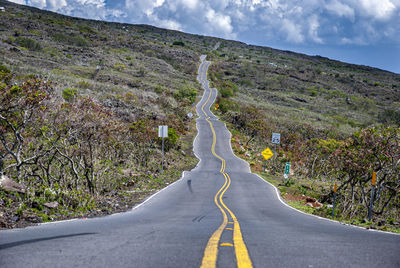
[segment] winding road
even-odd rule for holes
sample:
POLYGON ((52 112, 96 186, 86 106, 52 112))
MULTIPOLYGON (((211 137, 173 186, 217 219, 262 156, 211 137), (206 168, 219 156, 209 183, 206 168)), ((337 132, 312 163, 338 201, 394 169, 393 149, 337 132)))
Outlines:
POLYGON ((0 267, 270 267, 400 267, 400 236, 353 227, 305 214, 291 208, 281 201, 274 187, 251 172, 248 163, 236 157, 232 151, 230 143, 231 136, 225 125, 209 111, 217 95, 216 90, 209 87, 207 72, 210 63, 202 55, 198 78, 204 89, 204 94, 197 106, 197 122, 198 134, 194 143, 194 152, 200 160, 196 168, 183 174, 181 179, 149 198, 143 203, 128 212, 98 218, 58 222, 20 229, 0 231, 0 267))

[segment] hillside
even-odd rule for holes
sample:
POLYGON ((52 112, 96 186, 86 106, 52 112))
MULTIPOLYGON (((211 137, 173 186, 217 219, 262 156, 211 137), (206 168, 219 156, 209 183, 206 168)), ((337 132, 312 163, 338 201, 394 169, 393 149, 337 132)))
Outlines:
MULTIPOLYGON (((328 203, 330 182, 341 176, 326 160, 356 131, 371 127, 394 126, 397 131, 400 120, 400 75, 372 68, 263 47, 250 46, 243 43, 161 29, 145 25, 133 25, 78 19, 15 4, 0 0, 0 5, 7 10, 0 13, 1 116, 2 146, 0 150, 4 175, 21 184, 23 190, 17 191, 0 190, 2 205, 0 227, 8 228, 45 221, 75 217, 100 215, 126 210, 146 196, 179 178, 181 171, 191 169, 197 161, 191 150, 192 142, 196 133, 195 122, 187 117, 201 91, 196 79, 200 54, 207 54, 212 63, 209 76, 220 92, 218 112, 234 132, 233 144, 237 153, 251 162, 254 171, 260 172, 263 165, 259 152, 267 147, 272 132, 282 132, 282 146, 278 148, 277 167, 268 166, 269 175, 279 172, 286 161, 294 162, 294 176, 311 178, 323 182, 322 192, 328 203), (171 126, 167 143, 167 172, 160 172, 160 141, 157 136, 157 127, 164 124, 171 126), (217 42, 222 43, 217 50, 212 50, 217 42), (327 146, 320 146, 324 141, 330 141, 327 146), (321 147, 330 149, 322 154, 321 147)), ((394 174, 394 199, 390 198, 389 204, 396 203, 399 183, 394 174)), ((366 175, 375 167, 369 162, 366 175)), ((396 175, 398 165, 388 170, 396 175)), ((398 151, 398 140, 393 145, 398 151)), ((387 181, 382 179, 383 188, 387 181)))

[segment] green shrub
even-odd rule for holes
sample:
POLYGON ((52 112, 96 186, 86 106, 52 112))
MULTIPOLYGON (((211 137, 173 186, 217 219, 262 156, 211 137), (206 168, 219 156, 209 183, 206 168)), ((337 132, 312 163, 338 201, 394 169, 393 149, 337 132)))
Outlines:
POLYGON ((166 151, 168 151, 176 146, 178 141, 179 137, 175 129, 174 129, 170 127, 168 129, 168 138, 165 139, 164 147, 166 151))
POLYGON ((7 67, 3 65, 0 65, 0 72, 5 73, 11 73, 11 70, 7 67))
POLYGON ((119 71, 123 71, 126 67, 126 65, 122 64, 116 64, 112 67, 116 70, 119 71))
POLYGON ((234 93, 232 89, 230 88, 222 88, 221 90, 220 88, 220 93, 223 98, 228 98, 234 96, 234 93))
POLYGON ((79 81, 77 84, 77 87, 84 89, 87 89, 91 87, 91 84, 89 82, 82 80, 83 81, 79 81))
POLYGON ((72 102, 75 98, 77 94, 77 89, 73 88, 68 88, 64 89, 62 93, 62 97, 63 97, 65 101, 70 102, 72 102))
POLYGON ((239 110, 239 108, 238 104, 230 100, 225 98, 221 98, 218 103, 219 103, 219 110, 223 113, 224 113, 228 111, 235 111, 239 110))
POLYGON ((172 45, 181 46, 185 46, 185 43, 181 41, 176 41, 172 43, 174 44, 172 45))
POLYGON ((32 39, 24 37, 18 37, 16 38, 15 39, 15 43, 22 47, 26 48, 33 51, 38 51, 42 49, 40 43, 32 39))
POLYGON ((197 94, 197 91, 193 88, 191 88, 187 86, 186 86, 184 87, 183 87, 177 91, 175 91, 173 95, 175 99, 180 100, 178 101, 188 100, 190 104, 193 104, 195 102, 197 94))
POLYGON ((234 94, 238 91, 238 87, 232 82, 228 80, 227 80, 223 82, 219 89, 220 93, 223 98, 228 98, 234 96, 234 94))
POLYGON ((79 35, 69 36, 60 33, 56 33, 58 34, 53 35, 53 40, 71 45, 79 46, 83 47, 87 46, 87 40, 83 37, 79 35))
POLYGON ((390 109, 391 108, 384 110, 379 116, 380 121, 384 123, 393 123, 399 125, 400 125, 400 110, 390 109))

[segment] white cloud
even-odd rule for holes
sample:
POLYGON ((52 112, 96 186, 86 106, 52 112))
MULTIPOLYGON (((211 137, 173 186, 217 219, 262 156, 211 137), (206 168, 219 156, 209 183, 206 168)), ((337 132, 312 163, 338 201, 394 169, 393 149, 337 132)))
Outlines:
MULTIPOLYGON (((252 41, 269 43, 278 42, 284 42, 288 44, 365 44, 391 41, 400 44, 400 0, 255 0, 93 0, 27 0, 28 4, 34 6, 73 16, 124 22, 146 24, 194 33, 217 36, 233 39, 252 36, 252 41)), ((17 3, 25 0, 12 0, 17 3)))
POLYGON ((393 14, 396 8, 396 6, 389 0, 359 0, 360 6, 364 13, 366 15, 378 20, 386 20, 390 18, 393 14))
POLYGON ((216 13, 213 9, 209 9, 205 15, 208 22, 209 27, 211 27, 211 30, 213 34, 221 34, 225 37, 229 38, 234 36, 233 32, 232 34, 233 28, 231 24, 231 20, 230 16, 224 15, 220 13, 216 13))
POLYGON ((283 22, 281 29, 282 31, 286 33, 286 40, 290 42, 296 43, 300 43, 304 41, 304 37, 301 32, 301 28, 299 24, 296 24, 291 21, 287 19, 284 19, 283 22))
POLYGON ((47 2, 46 4, 46 0, 28 0, 27 3, 29 5, 34 6, 40 8, 46 8, 47 2))
POLYGON ((310 37, 314 42, 322 44, 323 43, 324 43, 322 39, 318 36, 318 31, 319 25, 318 18, 315 14, 314 16, 311 16, 308 21, 309 23, 309 32, 308 32, 310 37))
POLYGON ((335 0, 328 2, 328 3, 325 7, 328 11, 337 15, 340 17, 344 17, 348 18, 353 21, 354 19, 355 13, 354 9, 347 5, 340 2, 336 0, 335 0))
POLYGON ((17 4, 26 5, 26 1, 24 0, 10 0, 8 1, 13 2, 17 4))
POLYGON ((181 3, 187 7, 188 8, 193 10, 194 9, 198 6, 198 0, 181 0, 181 3))

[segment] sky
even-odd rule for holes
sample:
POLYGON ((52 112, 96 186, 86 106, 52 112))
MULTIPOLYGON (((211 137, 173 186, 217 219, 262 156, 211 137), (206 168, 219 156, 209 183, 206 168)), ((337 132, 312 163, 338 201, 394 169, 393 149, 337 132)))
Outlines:
POLYGON ((318 55, 351 63, 366 65, 379 68, 400 74, 400 0, 10 0, 16 3, 32 6, 71 16, 100 20, 137 24, 148 24, 164 28, 240 41, 251 44, 304 53, 310 55, 318 55))

